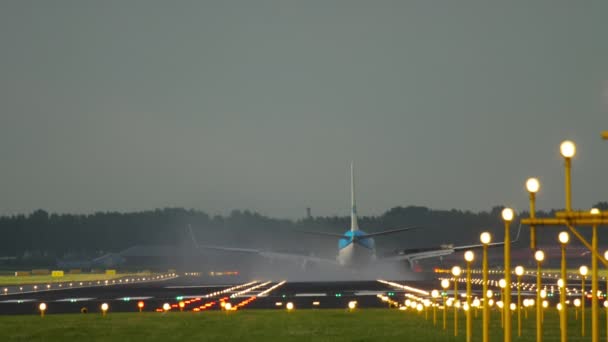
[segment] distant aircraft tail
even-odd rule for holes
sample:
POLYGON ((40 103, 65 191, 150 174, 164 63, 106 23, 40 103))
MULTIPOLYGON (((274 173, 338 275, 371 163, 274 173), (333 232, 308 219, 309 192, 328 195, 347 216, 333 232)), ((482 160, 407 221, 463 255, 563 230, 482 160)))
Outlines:
POLYGON ((355 198, 354 172, 354 169, 353 162, 351 162, 351 226, 350 228, 351 232, 358 231, 359 229, 357 220, 357 216, 355 198))
MULTIPOLYGON (((355 195, 355 188, 354 165, 352 161, 351 163, 351 207, 351 222, 350 231, 352 232, 359 231, 358 220, 357 215, 355 195)), ((391 234, 414 229, 423 228, 419 226, 413 226, 409 227, 384 231, 380 232, 361 234, 352 234, 351 237, 354 240, 362 238, 366 238, 391 234)), ((331 237, 344 238, 343 234, 320 232, 303 231, 299 231, 299 232, 308 234, 331 237)))

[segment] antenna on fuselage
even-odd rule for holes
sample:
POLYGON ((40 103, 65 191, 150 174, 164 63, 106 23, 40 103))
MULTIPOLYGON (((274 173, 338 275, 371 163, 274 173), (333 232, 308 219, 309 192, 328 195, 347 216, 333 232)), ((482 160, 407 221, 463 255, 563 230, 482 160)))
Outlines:
POLYGON ((354 164, 351 160, 351 226, 350 230, 353 232, 359 230, 357 219, 356 205, 355 200, 355 195, 354 174, 354 164))

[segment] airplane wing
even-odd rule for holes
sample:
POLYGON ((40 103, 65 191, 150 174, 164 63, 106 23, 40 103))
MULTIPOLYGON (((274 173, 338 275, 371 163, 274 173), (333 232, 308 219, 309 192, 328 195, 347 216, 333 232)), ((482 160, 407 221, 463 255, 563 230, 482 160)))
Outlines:
POLYGON ((297 230, 295 232, 304 234, 308 234, 313 235, 331 237, 338 238, 342 238, 345 236, 342 234, 325 232, 305 231, 297 230))
MULTIPOLYGON (((385 235, 416 229, 423 228, 422 226, 412 226, 408 227, 390 230, 378 232, 367 233, 364 235, 358 236, 358 238, 367 238, 385 235)), ((295 232, 306 234, 331 237, 338 238, 344 238, 344 234, 332 233, 325 232, 305 231, 301 231, 299 230, 295 232)))
POLYGON ((362 236, 364 238, 374 237, 378 236, 387 235, 403 231, 406 231, 415 229, 424 228, 421 226, 412 226, 408 227, 378 232, 368 233, 362 236))
MULTIPOLYGON (((457 246, 449 245, 444 245, 434 248, 412 249, 401 250, 398 254, 395 255, 376 259, 379 261, 400 261, 404 260, 409 262, 412 267, 414 262, 418 260, 439 257, 446 256, 458 251, 482 248, 484 244, 472 244, 470 245, 457 246)), ((495 247, 505 245, 504 241, 502 242, 489 243, 488 247, 495 247)), ((521 231, 521 225, 520 223, 515 239, 510 243, 514 243, 518 241, 521 231)))
POLYGON ((198 249, 203 249, 237 253, 241 253, 253 255, 258 255, 265 258, 291 261, 298 262, 309 262, 335 265, 339 263, 335 260, 322 258, 310 255, 291 253, 278 252, 256 249, 207 245, 200 245, 195 237, 190 225, 188 225, 188 231, 194 245, 198 249))

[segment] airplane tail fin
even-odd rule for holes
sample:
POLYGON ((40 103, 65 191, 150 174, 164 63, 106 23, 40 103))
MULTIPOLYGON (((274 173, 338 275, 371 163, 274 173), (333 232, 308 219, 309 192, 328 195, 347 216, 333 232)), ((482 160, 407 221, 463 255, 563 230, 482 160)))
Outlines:
POLYGON ((352 161, 351 163, 351 225, 350 229, 352 232, 360 230, 359 229, 357 219, 356 205, 355 198, 354 172, 354 167, 352 161))

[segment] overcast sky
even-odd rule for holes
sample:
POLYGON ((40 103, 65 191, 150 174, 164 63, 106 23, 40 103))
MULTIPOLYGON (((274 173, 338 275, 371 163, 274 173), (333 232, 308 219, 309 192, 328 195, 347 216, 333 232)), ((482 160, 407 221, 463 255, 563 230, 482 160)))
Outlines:
POLYGON ((529 175, 541 178, 540 208, 563 207, 563 169, 557 146, 564 137, 577 141, 579 152, 574 162, 574 207, 585 208, 608 197, 608 141, 600 140, 600 132, 608 128, 608 1, 352 1, 307 0, 245 1, 58 1, 1 0, 0 4, 0 214, 26 213, 38 208, 56 212, 85 213, 102 210, 129 211, 174 206, 199 209, 214 214, 249 208, 267 215, 292 218, 304 216, 306 207, 311 207, 313 215, 347 215, 349 211, 349 162, 355 160, 360 214, 380 214, 394 206, 421 205, 439 209, 486 210, 502 204, 525 210, 528 200, 522 184, 529 175))

